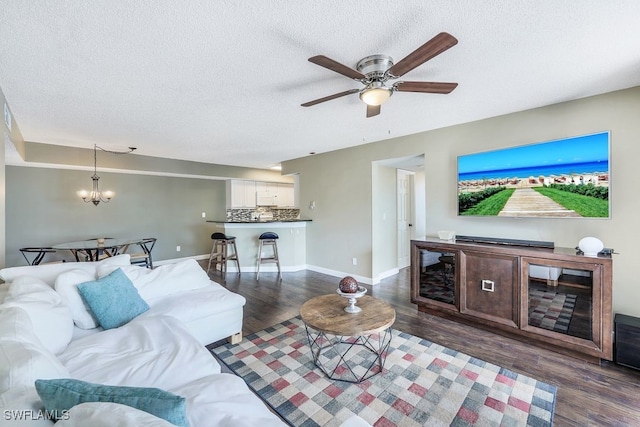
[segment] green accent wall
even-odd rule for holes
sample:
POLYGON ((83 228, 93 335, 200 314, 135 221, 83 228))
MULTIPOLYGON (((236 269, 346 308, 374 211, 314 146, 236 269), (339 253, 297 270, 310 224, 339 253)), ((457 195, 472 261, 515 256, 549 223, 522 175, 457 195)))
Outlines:
MULTIPOLYGON (((116 196, 108 203, 101 203, 97 206, 84 202, 76 195, 76 191, 91 188, 91 172, 74 170, 28 167, 6 166, 6 219, 8 226, 6 232, 6 266, 27 265, 18 249, 28 246, 48 246, 58 243, 101 237, 158 237, 153 253, 154 260, 164 260, 208 254, 211 249, 210 237, 214 226, 205 219, 225 218, 225 181, 219 180, 99 172, 101 189, 116 191, 116 196), (206 213, 207 218, 202 218, 202 212, 206 213), (175 251, 180 244, 181 252, 175 251)), ((46 260, 60 259, 73 260, 70 252, 63 251, 46 260)))

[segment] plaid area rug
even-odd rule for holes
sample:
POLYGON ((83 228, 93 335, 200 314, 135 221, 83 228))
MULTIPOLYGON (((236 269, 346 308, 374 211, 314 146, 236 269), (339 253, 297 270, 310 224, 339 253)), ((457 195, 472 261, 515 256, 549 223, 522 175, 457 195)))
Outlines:
POLYGON ((557 391, 556 387, 403 332, 394 331, 383 372, 359 384, 330 380, 313 364, 304 325, 297 317, 246 337, 239 345, 228 344, 210 349, 219 359, 244 380, 260 397, 293 426, 338 426, 353 414, 356 414, 375 427, 395 426, 552 426, 557 391))
POLYGON ((573 294, 560 293, 535 289, 529 289, 529 324, 538 327, 553 331, 564 333, 568 332, 576 302, 577 296, 573 294))

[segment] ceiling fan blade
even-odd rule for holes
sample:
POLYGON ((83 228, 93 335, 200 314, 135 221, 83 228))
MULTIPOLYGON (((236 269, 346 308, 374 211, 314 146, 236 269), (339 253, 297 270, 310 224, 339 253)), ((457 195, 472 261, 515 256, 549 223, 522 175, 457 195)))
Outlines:
POLYGON ((367 118, 375 116, 379 114, 380 114, 381 108, 381 106, 379 105, 375 106, 369 105, 367 105, 367 111, 366 116, 367 118))
POLYGON ((357 89, 352 89, 350 90, 331 95, 311 101, 301 104, 301 106, 306 107, 312 106, 317 104, 331 100, 348 95, 359 92, 361 90, 357 89))
POLYGON ((325 56, 321 55, 318 55, 307 59, 311 62, 326 68, 340 74, 353 79, 358 80, 366 78, 366 76, 358 71, 342 64, 325 56))
POLYGON ((404 58, 387 70, 387 74, 396 78, 401 76, 412 70, 432 58, 452 47, 457 44, 458 40, 453 36, 445 32, 442 32, 437 35, 404 58))
POLYGON ((441 94, 447 94, 453 91, 458 85, 458 83, 431 82, 409 81, 402 81, 393 84, 397 91, 412 92, 432 93, 441 94))

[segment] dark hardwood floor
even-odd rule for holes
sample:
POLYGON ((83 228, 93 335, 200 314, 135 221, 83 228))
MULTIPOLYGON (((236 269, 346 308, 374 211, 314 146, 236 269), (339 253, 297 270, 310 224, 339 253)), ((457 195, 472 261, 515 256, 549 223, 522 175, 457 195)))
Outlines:
MULTIPOLYGON (((603 362, 600 366, 566 356, 487 331, 419 312, 414 304, 410 303, 409 292, 410 286, 408 269, 404 269, 396 276, 384 280, 379 285, 367 286, 369 295, 385 300, 396 308, 397 318, 394 329, 404 331, 559 387, 558 388, 554 426, 640 426, 640 372, 609 362, 603 362)), ((260 282, 255 280, 255 274, 244 273, 240 276, 230 272, 225 283, 218 273, 210 272, 211 278, 246 298, 243 333, 247 335, 298 315, 300 306, 311 297, 335 292, 340 279, 311 271, 302 271, 293 273, 284 273, 282 282, 277 282, 275 273, 261 273, 260 282)), ((206 270, 206 261, 201 263, 206 270)))

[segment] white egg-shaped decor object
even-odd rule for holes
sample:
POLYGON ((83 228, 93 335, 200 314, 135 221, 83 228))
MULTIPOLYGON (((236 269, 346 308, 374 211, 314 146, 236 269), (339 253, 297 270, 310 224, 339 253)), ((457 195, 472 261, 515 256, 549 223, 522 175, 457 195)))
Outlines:
POLYGON ((580 240, 578 244, 578 248, 583 252, 584 256, 597 257, 599 252, 605 247, 602 241, 595 237, 585 237, 580 240))

